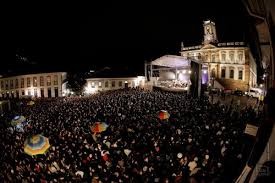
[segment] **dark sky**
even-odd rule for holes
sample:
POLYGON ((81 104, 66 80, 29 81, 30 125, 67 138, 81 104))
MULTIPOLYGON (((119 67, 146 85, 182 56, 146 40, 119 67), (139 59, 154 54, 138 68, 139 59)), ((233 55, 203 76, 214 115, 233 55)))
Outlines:
MULTIPOLYGON (((46 4, 33 4, 28 8, 23 8, 16 16, 16 53, 28 58, 27 63, 31 63, 32 68, 41 67, 56 70, 70 70, 91 69, 97 66, 112 66, 119 65, 142 71, 144 61, 154 59, 165 54, 178 54, 180 47, 180 42, 183 41, 186 46, 200 44, 203 38, 202 27, 202 21, 209 18, 216 22, 218 37, 219 41, 243 41, 246 27, 246 19, 241 1, 235 0, 221 0, 217 1, 205 0, 192 0, 190 1, 182 0, 180 1, 171 1, 150 3, 139 1, 128 1, 124 2, 116 1, 100 1, 100 3, 88 4, 64 4, 60 5, 46 4)), ((2 70, 23 68, 17 61, 11 60, 2 70)))

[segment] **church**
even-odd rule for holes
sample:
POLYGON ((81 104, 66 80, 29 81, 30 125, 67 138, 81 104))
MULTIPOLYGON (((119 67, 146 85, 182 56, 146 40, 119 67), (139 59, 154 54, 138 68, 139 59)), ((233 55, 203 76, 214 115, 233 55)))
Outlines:
POLYGON ((202 62, 202 68, 204 72, 202 74, 202 81, 215 88, 222 88, 230 90, 240 90, 244 92, 249 90, 249 88, 257 86, 257 68, 256 64, 249 47, 246 46, 244 42, 230 42, 222 43, 218 42, 215 23, 209 20, 203 22, 204 34, 204 42, 200 45, 188 47, 184 47, 182 42, 180 54, 183 58, 187 59, 198 60, 202 62))

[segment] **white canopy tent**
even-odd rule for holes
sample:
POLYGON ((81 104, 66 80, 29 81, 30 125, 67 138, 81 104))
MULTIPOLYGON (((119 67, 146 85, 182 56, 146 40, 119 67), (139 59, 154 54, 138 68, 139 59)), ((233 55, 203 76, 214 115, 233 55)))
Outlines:
POLYGON ((180 87, 187 88, 192 85, 192 90, 196 88, 194 91, 199 91, 197 92, 200 96, 201 80, 201 70, 202 64, 199 60, 187 59, 185 57, 174 55, 164 55, 157 59, 148 63, 145 63, 145 78, 149 79, 148 85, 155 86, 159 85, 164 86, 168 85, 168 87, 180 87), (192 84, 190 80, 194 80, 192 84))
POLYGON ((171 68, 186 67, 190 67, 191 64, 191 60, 186 59, 181 56, 171 55, 165 55, 151 62, 151 65, 167 67, 171 68))

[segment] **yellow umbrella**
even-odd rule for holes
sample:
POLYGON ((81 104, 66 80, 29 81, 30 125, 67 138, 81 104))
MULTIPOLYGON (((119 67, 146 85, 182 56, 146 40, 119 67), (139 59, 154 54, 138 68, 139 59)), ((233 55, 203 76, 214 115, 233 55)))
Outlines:
POLYGON ((30 106, 31 106, 35 104, 35 102, 34 101, 30 101, 26 104, 30 106))
POLYGON ((31 137, 27 138, 24 144, 24 152, 29 155, 34 156, 32 155, 44 154, 48 149, 50 147, 49 140, 48 138, 43 136, 39 134, 31 137))

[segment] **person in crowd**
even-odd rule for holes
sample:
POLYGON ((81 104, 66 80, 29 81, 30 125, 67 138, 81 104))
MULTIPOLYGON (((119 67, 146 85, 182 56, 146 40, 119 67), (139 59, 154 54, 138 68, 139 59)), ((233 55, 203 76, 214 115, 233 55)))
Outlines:
POLYGON ((1 167, 0 176, 1 182, 45 182, 49 183, 62 182, 158 182, 231 182, 238 174, 245 162, 248 155, 243 153, 243 145, 242 136, 247 120, 259 120, 252 108, 246 108, 241 111, 221 104, 211 104, 207 98, 194 98, 186 94, 155 91, 147 91, 142 89, 134 88, 133 89, 104 92, 87 97, 77 97, 46 99, 37 99, 33 106, 22 105, 17 110, 13 110, 1 116, 0 142, 1 146, 1 167), (24 142, 27 137, 36 134, 41 134, 49 138, 51 146, 45 154, 32 157, 24 153, 24 142), (16 115, 24 115, 29 122, 21 132, 8 130, 10 120, 16 115), (96 121, 108 123, 108 130, 95 134, 91 133, 90 127, 96 121), (170 114, 169 121, 161 121, 158 117, 159 110, 167 110, 170 114))

